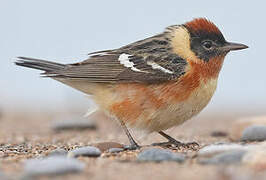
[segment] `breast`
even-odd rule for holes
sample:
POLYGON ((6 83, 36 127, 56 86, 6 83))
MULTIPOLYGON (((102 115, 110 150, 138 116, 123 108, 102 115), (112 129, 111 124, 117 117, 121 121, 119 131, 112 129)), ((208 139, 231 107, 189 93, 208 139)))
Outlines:
POLYGON ((212 97, 215 92, 217 85, 217 79, 210 79, 207 81, 201 81, 199 87, 194 90, 186 101, 182 103, 184 104, 183 111, 186 112, 187 116, 187 117, 191 118, 193 116, 199 113, 210 101, 212 97))
POLYGON ((169 99, 167 106, 162 107, 158 109, 158 111, 153 112, 153 119, 149 121, 146 124, 140 123, 137 125, 142 129, 148 128, 148 131, 152 132, 154 131, 158 131, 165 130, 174 126, 177 126, 188 120, 202 111, 202 110, 210 101, 212 97, 215 92, 217 85, 217 79, 210 79, 210 80, 204 82, 204 81, 200 82, 199 86, 193 90, 190 94, 187 99, 180 101, 170 101, 169 99))

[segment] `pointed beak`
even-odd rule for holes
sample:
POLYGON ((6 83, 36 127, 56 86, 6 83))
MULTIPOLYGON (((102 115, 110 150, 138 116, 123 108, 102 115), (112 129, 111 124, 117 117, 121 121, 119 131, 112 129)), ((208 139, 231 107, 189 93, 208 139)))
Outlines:
POLYGON ((248 48, 248 46, 243 44, 238 43, 226 42, 226 43, 222 48, 221 46, 221 50, 227 52, 236 50, 240 50, 248 48))

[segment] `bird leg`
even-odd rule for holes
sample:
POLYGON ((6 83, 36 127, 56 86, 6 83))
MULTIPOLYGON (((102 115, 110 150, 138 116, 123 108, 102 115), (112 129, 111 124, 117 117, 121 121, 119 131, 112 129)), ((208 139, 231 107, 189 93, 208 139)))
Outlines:
POLYGON ((136 142, 131 135, 124 122, 122 121, 120 121, 122 128, 126 134, 129 140, 130 144, 130 145, 125 146, 124 148, 128 150, 135 150, 140 148, 140 147, 136 142))
POLYGON ((156 146, 163 146, 168 147, 173 145, 177 147, 181 147, 192 148, 196 146, 200 147, 199 146, 199 144, 195 142, 185 143, 180 142, 168 135, 162 131, 159 131, 158 133, 167 139, 169 140, 166 142, 158 143, 154 143, 151 145, 156 146))

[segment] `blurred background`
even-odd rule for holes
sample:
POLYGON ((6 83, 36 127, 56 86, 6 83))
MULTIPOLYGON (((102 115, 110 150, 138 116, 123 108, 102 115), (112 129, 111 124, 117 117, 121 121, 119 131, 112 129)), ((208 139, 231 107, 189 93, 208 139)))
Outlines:
POLYGON ((262 113, 266 110, 266 84, 265 35, 266 30, 265 17, 265 1, 259 1, 255 3, 251 1, 223 1, 218 3, 214 1, 143 1, 139 0, 129 1, 118 0, 114 1, 82 1, 48 0, 44 1, 28 0, 12 0, 6 1, 0 0, 0 23, 1 21, 0 36, 1 61, 0 70, 0 109, 19 110, 46 110, 58 108, 68 109, 75 108, 81 108, 85 112, 92 102, 83 94, 51 79, 39 77, 39 72, 35 70, 14 66, 15 56, 25 56, 53 60, 62 63, 71 63, 86 59, 88 53, 93 51, 117 48, 127 44, 153 35, 162 32, 166 26, 183 23, 197 17, 206 17, 215 23, 220 29, 228 41, 243 43, 251 47, 246 50, 230 53, 226 59, 219 80, 217 92, 204 113, 228 110, 232 112, 240 112, 244 114, 249 112, 262 113))

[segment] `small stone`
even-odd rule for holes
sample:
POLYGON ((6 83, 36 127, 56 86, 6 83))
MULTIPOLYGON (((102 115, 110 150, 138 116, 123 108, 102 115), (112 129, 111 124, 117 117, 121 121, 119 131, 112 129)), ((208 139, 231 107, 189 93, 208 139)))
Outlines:
POLYGON ((220 131, 213 131, 211 134, 212 137, 226 137, 228 134, 226 132, 220 131))
POLYGON ((113 153, 118 153, 124 151, 124 149, 122 148, 112 148, 108 149, 108 152, 113 153))
POLYGON ((68 158, 61 156, 52 156, 47 158, 41 159, 34 159, 28 160, 25 162, 24 175, 24 179, 28 179, 26 177, 46 176, 54 176, 67 174, 72 173, 78 173, 82 171, 84 169, 85 165, 81 162, 77 160, 72 158, 68 158))
POLYGON ((250 126, 245 129, 244 130, 242 134, 241 141, 262 141, 266 140, 266 126, 262 125, 254 125, 250 126))
POLYGON ((217 154, 229 151, 238 150, 246 150, 252 146, 250 145, 251 146, 247 146, 236 144, 211 144, 213 145, 209 145, 204 147, 198 151, 198 154, 199 156, 210 157, 217 154))
POLYGON ((0 158, 4 157, 5 155, 6 154, 2 151, 0 151, 0 158))
POLYGON ((245 156, 243 158, 242 162, 247 165, 253 168, 253 169, 260 170, 266 170, 266 150, 265 152, 266 147, 266 143, 265 142, 261 144, 255 147, 258 147, 254 149, 245 154, 245 156))
POLYGON ((139 153, 138 157, 137 155, 137 160, 141 162, 150 161, 156 162, 167 161, 173 161, 181 163, 185 161, 185 155, 180 153, 174 153, 171 151, 163 149, 155 148, 149 148, 151 149, 147 149, 139 153))
POLYGON ((242 160, 242 158, 247 151, 243 150, 233 150, 235 151, 224 152, 216 155, 211 158, 204 159, 200 159, 199 162, 201 164, 231 164, 240 163, 242 160))
POLYGON ((68 152, 64 149, 63 149, 57 148, 59 149, 52 150, 49 154, 49 156, 66 156, 68 152))
POLYGON ((92 146, 89 146, 85 147, 77 148, 73 150, 68 153, 68 157, 76 157, 80 156, 93 157, 99 157, 101 154, 101 152, 99 148, 92 146))
POLYGON ((116 148, 124 148, 124 145, 120 144, 121 143, 111 142, 104 142, 95 144, 92 145, 98 148, 103 152, 109 150, 107 149, 116 148))
POLYGON ((55 131, 68 130, 77 130, 94 129, 92 130, 96 129, 96 123, 88 119, 79 117, 73 117, 70 119, 60 120, 53 123, 52 127, 55 131))
POLYGON ((254 117, 242 118, 235 121, 232 125, 232 127, 229 134, 230 134, 230 138, 235 141, 236 141, 240 139, 243 133, 243 130, 250 126, 255 125, 266 125, 266 116, 256 116, 254 117))

